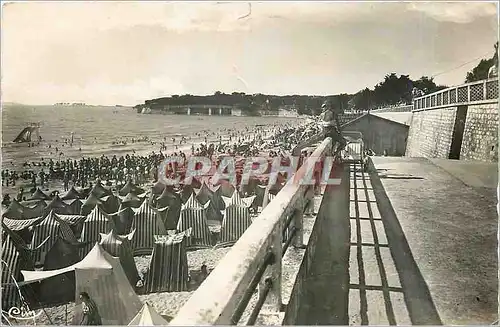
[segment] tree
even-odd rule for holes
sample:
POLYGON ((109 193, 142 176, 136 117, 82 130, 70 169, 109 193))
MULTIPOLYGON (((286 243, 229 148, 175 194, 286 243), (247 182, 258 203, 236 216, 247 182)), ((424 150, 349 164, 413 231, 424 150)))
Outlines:
POLYGON ((496 42, 494 46, 495 50, 495 52, 493 56, 489 59, 482 59, 477 66, 467 73, 465 81, 467 83, 487 79, 489 70, 494 64, 495 58, 499 57, 498 56, 498 42, 496 42))
POLYGON ((439 91, 439 90, 447 88, 447 86, 440 85, 438 86, 434 81, 432 77, 430 78, 426 76, 422 76, 420 79, 413 81, 413 87, 419 90, 425 95, 435 92, 439 91))

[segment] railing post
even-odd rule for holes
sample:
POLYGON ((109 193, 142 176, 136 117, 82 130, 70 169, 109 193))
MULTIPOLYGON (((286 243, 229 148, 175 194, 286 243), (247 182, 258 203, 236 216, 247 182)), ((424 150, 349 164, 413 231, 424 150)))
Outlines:
POLYGON ((270 182, 268 182, 268 184, 265 189, 263 197, 262 211, 266 207, 269 202, 269 198, 270 182))
POLYGON ((486 79, 483 83, 483 100, 487 100, 487 81, 486 79))
POLYGON ((273 263, 268 266, 259 284, 259 296, 261 296, 266 286, 266 279, 270 278, 272 282, 272 285, 264 303, 267 310, 276 312, 282 311, 281 277, 282 279, 282 256, 283 246, 282 232, 284 224, 283 223, 284 219, 280 219, 275 228, 271 239, 270 250, 273 255, 273 263))
POLYGON ((469 83, 467 86, 467 103, 469 103, 471 98, 471 88, 469 83))

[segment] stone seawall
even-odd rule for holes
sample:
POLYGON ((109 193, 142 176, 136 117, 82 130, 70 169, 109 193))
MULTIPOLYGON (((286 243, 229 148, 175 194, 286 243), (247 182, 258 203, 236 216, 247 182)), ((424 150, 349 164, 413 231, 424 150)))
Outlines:
POLYGON ((491 161, 498 161, 498 104, 494 103, 489 104, 471 105, 468 108, 463 140, 460 155, 460 159, 468 160, 491 161))
POLYGON ((448 158, 451 145, 456 113, 456 107, 446 108, 414 112, 410 126, 406 151, 406 156, 413 157, 444 158, 448 158))
POLYGON ((406 157, 419 157, 449 159, 453 142, 460 146, 459 160, 474 160, 490 162, 498 162, 498 103, 472 104, 467 105, 465 122, 456 122, 457 118, 458 107, 454 106, 413 112, 406 150, 406 157), (463 126, 463 132, 458 128, 459 124, 463 126), (458 140, 462 135, 461 146, 458 140))

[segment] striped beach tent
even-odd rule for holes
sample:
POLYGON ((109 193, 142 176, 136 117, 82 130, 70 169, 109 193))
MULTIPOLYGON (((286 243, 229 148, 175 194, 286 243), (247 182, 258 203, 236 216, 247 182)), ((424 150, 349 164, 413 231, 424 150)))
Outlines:
POLYGON ((150 206, 145 200, 142 205, 138 209, 134 209, 134 217, 131 228, 136 230, 135 235, 132 241, 132 247, 134 251, 134 255, 140 255, 151 254, 154 243, 154 235, 166 235, 167 233, 166 229, 162 220, 158 215, 155 209, 150 206))
POLYGON ((36 189, 36 190, 29 199, 30 200, 50 200, 50 196, 46 194, 39 188, 36 189))
POLYGON ((243 198, 239 193, 240 192, 234 192, 232 196, 230 198, 224 197, 222 198, 224 202, 226 207, 233 205, 237 205, 242 206, 249 207, 254 203, 256 196, 252 196, 243 198))
POLYGON ((203 206, 197 201, 193 195, 192 195, 184 205, 182 206, 180 216, 177 227, 178 231, 186 230, 192 227, 192 232, 190 237, 188 237, 186 246, 188 250, 195 249, 208 248, 212 246, 211 235, 208 225, 206 213, 208 207, 210 203, 210 201, 203 206))
POLYGON ((82 197, 82 196, 73 186, 60 198, 63 200, 68 200, 81 199, 82 197))
POLYGON ((99 242, 101 237, 100 236, 101 233, 109 233, 113 229, 114 225, 112 219, 99 207, 101 206, 96 206, 89 215, 88 215, 83 223, 83 226, 81 236, 81 242, 89 242, 89 245, 85 247, 81 250, 81 256, 83 259, 92 248, 95 243, 93 242, 99 242))
POLYGON ((130 243, 134 236, 135 231, 133 231, 127 235, 117 235, 113 230, 106 234, 101 234, 101 239, 100 244, 105 251, 111 255, 120 259, 120 262, 129 281, 132 286, 135 286, 140 279, 134 259, 132 247, 130 243))
POLYGON ((58 215, 52 210, 41 222, 33 227, 33 235, 31 244, 31 248, 34 249, 40 246, 40 251, 36 251, 34 261, 36 263, 42 263, 45 261, 45 257, 47 253, 52 247, 57 239, 58 236, 61 236, 65 239, 72 240, 76 240, 73 232, 68 224, 57 216, 58 215), (50 237, 46 243, 45 240, 48 237, 50 237))
POLYGON ((134 215, 135 213, 133 209, 129 207, 125 207, 121 204, 118 211, 112 214, 109 214, 109 218, 113 219, 114 225, 114 230, 118 235, 122 235, 127 234, 131 231, 132 224, 134 219, 134 215))
POLYGON ((168 321, 165 319, 154 309, 152 305, 145 303, 142 308, 127 326, 153 326, 157 325, 160 326, 164 326, 168 325, 168 321))
POLYGON ((226 207, 224 217, 221 228, 220 237, 216 247, 221 247, 232 246, 241 236, 252 223, 252 220, 250 215, 249 206, 241 205, 230 205, 226 207))
POLYGON ((147 275, 145 278, 144 288, 146 293, 159 292, 180 292, 188 290, 188 266, 186 246, 187 240, 192 230, 188 230, 174 235, 155 236, 155 240, 152 257, 147 275))
POLYGON ((75 291, 76 295, 75 304, 75 314, 71 325, 77 325, 81 321, 82 309, 81 301, 78 296, 82 291, 88 293, 97 306, 102 320, 102 325, 121 325, 128 324, 142 307, 141 301, 130 284, 118 258, 114 257, 109 254, 97 243, 83 260, 71 266, 61 269, 46 271, 21 271, 24 277, 25 283, 32 283, 68 272, 74 272, 76 283, 75 291))
POLYGON ((74 234, 77 239, 81 237, 81 235, 83 227, 83 223, 86 219, 86 216, 80 215, 57 215, 60 219, 68 223, 74 234))
POLYGON ((29 249, 25 242, 14 232, 9 229, 5 224, 2 224, 2 248, 1 259, 2 257, 1 268, 2 296, 2 307, 5 311, 14 306, 19 307, 20 297, 20 291, 15 284, 15 282, 22 280, 21 269, 34 270, 34 264, 32 259, 33 255, 38 249, 33 250, 29 249))
POLYGON ((3 218, 2 221, 5 225, 9 229, 16 232, 23 240, 25 242, 29 244, 32 238, 32 227, 41 222, 44 218, 44 216, 31 219, 15 219, 3 218))
POLYGON ((98 197, 92 194, 90 194, 84 202, 81 209, 80 214, 85 216, 89 215, 96 206, 102 204, 102 203, 98 197))

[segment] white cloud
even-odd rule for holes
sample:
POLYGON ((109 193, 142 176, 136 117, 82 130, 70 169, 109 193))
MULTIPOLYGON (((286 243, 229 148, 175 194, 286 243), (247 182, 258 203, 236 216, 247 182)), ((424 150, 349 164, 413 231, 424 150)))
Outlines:
POLYGON ((408 4, 408 9, 415 11, 422 12, 439 21, 459 23, 469 23, 479 17, 492 16, 497 15, 498 8, 497 3, 476 1, 478 2, 432 2, 418 3, 416 2, 408 4))

